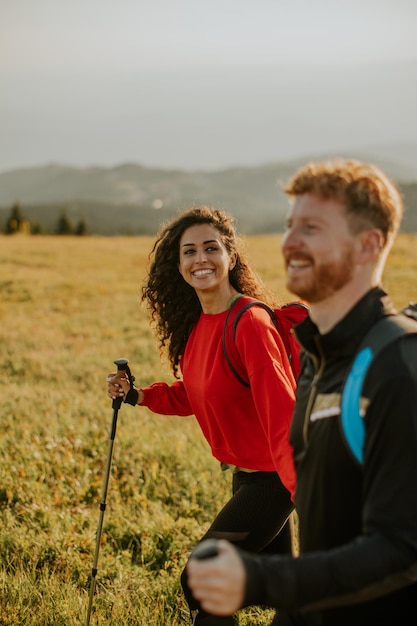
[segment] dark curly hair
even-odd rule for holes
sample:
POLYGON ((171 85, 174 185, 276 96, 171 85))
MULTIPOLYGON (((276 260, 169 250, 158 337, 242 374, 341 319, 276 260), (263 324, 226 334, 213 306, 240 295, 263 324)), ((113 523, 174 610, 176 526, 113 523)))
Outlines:
POLYGON ((179 363, 192 327, 197 322, 202 309, 196 292, 183 278, 178 270, 179 258, 179 245, 182 235, 186 229, 197 224, 208 224, 217 230, 225 247, 229 254, 236 253, 236 264, 229 272, 230 283, 237 291, 273 304, 271 293, 256 274, 251 270, 243 253, 243 242, 237 234, 233 216, 223 210, 211 208, 205 205, 196 205, 184 210, 163 225, 157 235, 157 239, 149 255, 149 271, 143 287, 141 300, 146 303, 151 315, 151 324, 155 327, 161 354, 167 345, 169 359, 174 376, 178 378, 179 363))

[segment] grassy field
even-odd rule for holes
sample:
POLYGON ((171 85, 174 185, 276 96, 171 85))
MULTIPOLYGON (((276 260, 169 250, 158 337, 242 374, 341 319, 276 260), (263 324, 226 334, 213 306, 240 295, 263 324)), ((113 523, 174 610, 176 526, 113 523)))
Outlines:
MULTIPOLYGON (((4 626, 71 626, 85 624, 97 526, 112 415, 105 379, 116 358, 126 357, 139 385, 172 378, 167 364, 160 361, 154 337, 149 328, 147 313, 139 304, 140 291, 152 238, 95 238, 0 236, 0 314, 2 403, 0 413, 0 623, 4 626)), ((193 418, 155 416, 144 408, 122 407, 119 414, 101 546, 91 624, 174 626, 188 623, 186 607, 180 591, 179 576, 190 550, 229 495, 229 478, 222 475, 193 418)), ((415 288, 417 235, 401 235, 391 255, 384 282, 398 308, 417 298, 415 288)), ((278 236, 248 237, 247 246, 251 263, 282 301, 291 298, 284 287, 278 236)), ((270 612, 255 609, 241 613, 240 624, 267 625, 270 612)))

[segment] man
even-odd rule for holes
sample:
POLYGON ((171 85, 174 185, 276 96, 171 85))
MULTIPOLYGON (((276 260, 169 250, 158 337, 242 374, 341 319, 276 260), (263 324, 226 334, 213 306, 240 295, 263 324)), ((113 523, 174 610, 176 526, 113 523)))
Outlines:
POLYGON ((299 518, 299 556, 258 556, 239 551, 223 540, 217 543, 218 556, 204 560, 192 558, 188 566, 190 588, 205 610, 220 615, 228 615, 245 606, 264 605, 278 609, 273 625, 351 626, 416 625, 417 619, 417 334, 409 334, 390 344, 371 365, 362 394, 368 401, 364 422, 365 426, 364 463, 358 465, 345 444, 340 425, 340 399, 343 384, 361 340, 379 319, 394 311, 381 285, 383 268, 402 219, 403 207, 399 190, 378 168, 355 161, 341 161, 312 163, 302 168, 290 181, 286 190, 291 199, 291 208, 282 247, 287 273, 287 288, 310 304, 310 316, 295 329, 304 354, 290 436, 293 448, 297 483, 295 502, 299 518))

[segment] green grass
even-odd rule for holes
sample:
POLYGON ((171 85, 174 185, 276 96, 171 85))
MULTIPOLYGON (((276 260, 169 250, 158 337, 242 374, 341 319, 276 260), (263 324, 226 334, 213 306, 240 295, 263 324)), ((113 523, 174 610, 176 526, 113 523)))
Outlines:
MULTIPOLYGON (((96 238, 0 236, 0 327, 2 399, 0 412, 0 623, 5 626, 34 625, 74 626, 85 623, 112 414, 105 379, 116 358, 127 357, 139 385, 172 378, 167 364, 160 361, 145 309, 139 306, 140 291, 152 238, 96 238)), ((119 413, 105 514, 91 624, 174 626, 188 623, 187 611, 178 580, 190 550, 229 495, 230 479, 221 473, 193 418, 155 416, 146 409, 123 406, 119 413)), ((398 307, 415 298, 416 235, 401 235, 387 267, 385 283, 398 307)), ((285 291, 278 236, 248 238, 248 252, 255 268, 281 299, 293 298, 285 291)), ((240 624, 267 625, 271 612, 255 609, 241 613, 240 624)))

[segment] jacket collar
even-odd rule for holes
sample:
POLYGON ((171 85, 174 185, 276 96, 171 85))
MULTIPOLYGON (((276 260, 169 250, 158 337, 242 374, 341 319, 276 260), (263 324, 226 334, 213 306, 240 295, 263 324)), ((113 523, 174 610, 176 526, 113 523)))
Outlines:
POLYGON ((374 287, 362 299, 353 306, 343 319, 338 322, 329 332, 321 335, 316 326, 308 316, 303 322, 296 326, 295 331, 296 336, 303 349, 309 353, 319 356, 320 352, 328 356, 333 356, 337 354, 344 356, 355 353, 362 339, 376 320, 385 315, 396 312, 386 292, 380 287, 374 287))

